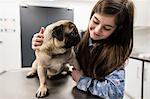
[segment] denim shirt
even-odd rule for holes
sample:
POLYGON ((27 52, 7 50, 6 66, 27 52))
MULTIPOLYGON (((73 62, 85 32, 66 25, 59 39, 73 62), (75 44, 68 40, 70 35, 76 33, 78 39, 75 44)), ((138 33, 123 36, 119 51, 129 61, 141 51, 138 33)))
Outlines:
MULTIPOLYGON (((83 91, 87 91, 94 95, 101 97, 105 99, 122 99, 124 94, 125 78, 125 71, 124 67, 118 70, 113 71, 112 73, 106 76, 104 81, 101 82, 101 81, 94 79, 90 77, 84 76, 81 77, 77 84, 77 88, 83 91)), ((91 39, 89 39, 89 47, 93 45, 91 39)))
POLYGON ((99 96, 105 99, 122 99, 124 94, 125 78, 125 70, 126 69, 122 68, 121 69, 113 71, 112 73, 106 76, 104 81, 102 81, 102 82, 95 79, 90 78, 92 77, 82 76, 80 79, 77 84, 77 88, 83 91, 88 91, 92 94, 98 96, 99 96))

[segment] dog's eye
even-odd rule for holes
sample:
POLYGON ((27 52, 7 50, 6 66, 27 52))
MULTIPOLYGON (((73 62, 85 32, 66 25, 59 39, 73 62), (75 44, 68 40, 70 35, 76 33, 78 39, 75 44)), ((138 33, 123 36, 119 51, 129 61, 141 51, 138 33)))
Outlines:
POLYGON ((74 25, 73 24, 69 24, 69 29, 75 28, 74 27, 74 25))

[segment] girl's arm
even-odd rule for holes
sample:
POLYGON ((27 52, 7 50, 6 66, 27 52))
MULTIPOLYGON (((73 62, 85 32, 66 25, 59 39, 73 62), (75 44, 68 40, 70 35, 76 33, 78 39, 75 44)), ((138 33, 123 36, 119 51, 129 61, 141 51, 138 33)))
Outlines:
POLYGON ((125 77, 125 72, 124 67, 123 69, 117 70, 116 70, 109 75, 105 77, 105 80, 101 82, 102 81, 94 80, 92 78, 85 76, 81 76, 78 82, 77 83, 77 88, 84 91, 89 91, 91 94, 96 95, 102 97, 104 97, 106 99, 122 99, 124 94, 125 77))

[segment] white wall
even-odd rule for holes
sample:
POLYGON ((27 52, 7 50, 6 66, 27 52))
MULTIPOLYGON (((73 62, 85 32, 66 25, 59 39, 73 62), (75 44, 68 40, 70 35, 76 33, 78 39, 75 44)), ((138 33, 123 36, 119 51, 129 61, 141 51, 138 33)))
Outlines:
POLYGON ((135 26, 150 26, 150 14, 149 7, 150 1, 148 0, 134 0, 135 8, 135 26))
POLYGON ((4 2, 0 1, 0 42, 1 40, 0 47, 0 71, 5 70, 12 69, 16 69, 21 67, 21 49, 20 42, 21 44, 20 37, 20 25, 19 8, 17 4, 18 3, 12 2, 4 2))

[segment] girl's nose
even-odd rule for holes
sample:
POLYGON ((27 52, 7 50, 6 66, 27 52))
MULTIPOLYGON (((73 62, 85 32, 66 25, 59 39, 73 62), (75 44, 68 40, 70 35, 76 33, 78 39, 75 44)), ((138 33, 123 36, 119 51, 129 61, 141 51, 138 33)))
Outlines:
POLYGON ((102 25, 100 24, 96 26, 95 31, 97 33, 103 32, 102 31, 102 25))

